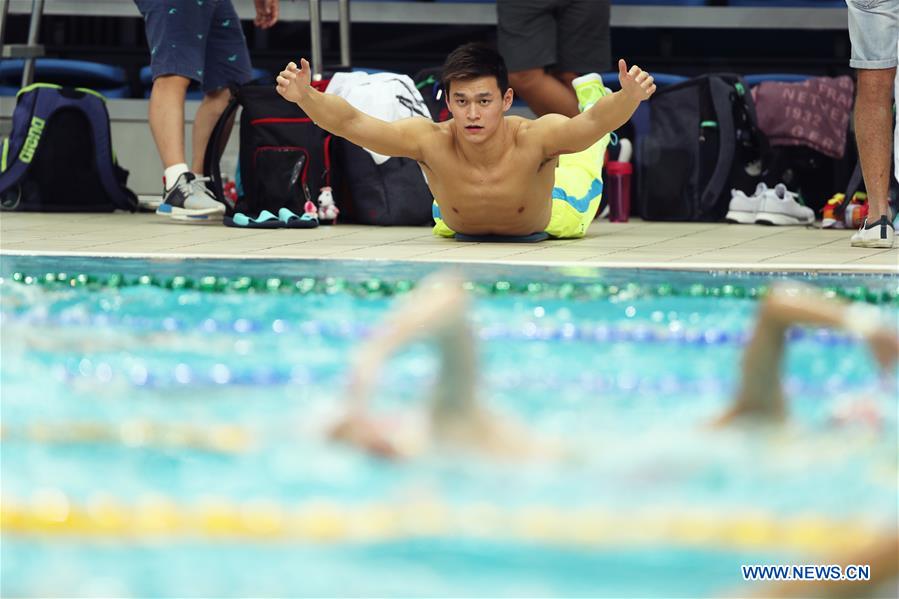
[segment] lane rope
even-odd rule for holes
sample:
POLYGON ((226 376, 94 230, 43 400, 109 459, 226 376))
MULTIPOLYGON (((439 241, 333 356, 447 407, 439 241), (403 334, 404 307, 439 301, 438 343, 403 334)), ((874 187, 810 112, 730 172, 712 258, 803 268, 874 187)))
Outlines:
MULTIPOLYGON (((228 277, 211 275, 158 277, 150 274, 138 275, 114 274, 96 275, 81 273, 50 272, 36 273, 16 272, 8 277, 0 277, 0 284, 12 283, 53 288, 83 288, 98 290, 140 286, 211 293, 249 293, 323 295, 347 294, 367 298, 379 298, 405 294, 415 287, 414 281, 371 278, 360 281, 335 277, 303 277, 295 279, 274 277, 228 277)), ((499 280, 492 282, 467 281, 462 285, 474 295, 525 296, 534 298, 585 299, 627 299, 682 296, 691 297, 718 297, 752 299, 764 298, 770 288, 766 285, 704 284, 679 285, 669 282, 654 284, 607 284, 596 282, 539 282, 521 283, 505 280, 499 280)), ((890 284, 880 290, 863 285, 825 287, 822 292, 827 296, 877 304, 899 305, 899 285, 890 284)))
POLYGON ((622 513, 604 509, 539 505, 511 507, 488 503, 453 505, 436 502, 427 503, 347 505, 322 501, 285 505, 270 501, 235 502, 222 499, 207 499, 188 506, 166 497, 149 496, 129 505, 110 498, 98 498, 79 506, 58 490, 43 490, 28 503, 5 498, 0 509, 0 528, 4 534, 59 537, 64 536, 128 539, 169 538, 295 541, 314 543, 337 543, 381 542, 430 537, 464 538, 518 542, 534 542, 560 546, 615 547, 630 545, 676 545, 749 550, 767 548, 818 553, 842 552, 866 545, 884 530, 871 523, 814 516, 778 517, 763 513, 747 513, 736 517, 697 509, 674 514, 655 511, 622 513))

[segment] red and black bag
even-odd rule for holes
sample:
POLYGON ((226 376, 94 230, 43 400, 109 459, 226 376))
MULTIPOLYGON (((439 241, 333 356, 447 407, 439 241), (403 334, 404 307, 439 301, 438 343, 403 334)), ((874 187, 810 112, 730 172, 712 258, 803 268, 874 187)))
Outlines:
MULTIPOLYGON (((264 209, 276 214, 284 206, 299 215, 303 213, 305 202, 310 199, 318 208, 318 197, 322 187, 331 186, 331 135, 316 125, 296 104, 284 100, 272 86, 243 86, 234 91, 231 101, 219 119, 211 135, 204 158, 204 171, 211 179, 211 188, 217 199, 228 207, 228 213, 240 212, 255 217, 264 209), (220 162, 230 131, 231 122, 238 107, 242 108, 239 130, 240 139, 238 168, 236 178, 237 199, 234 203, 224 193, 220 162)), ((312 85, 323 91, 328 82, 316 82, 312 85)))

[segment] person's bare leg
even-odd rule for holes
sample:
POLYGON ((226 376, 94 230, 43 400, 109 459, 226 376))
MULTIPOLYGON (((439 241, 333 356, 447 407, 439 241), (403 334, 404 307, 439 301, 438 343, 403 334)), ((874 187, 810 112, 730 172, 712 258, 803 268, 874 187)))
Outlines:
MULTIPOLYGON (((221 89, 206 93, 196 113, 192 133, 192 171, 199 174, 203 174, 203 166, 206 147, 216 123, 227 106, 231 96, 229 89, 221 89)), ((225 132, 225 139, 231 130, 229 124, 229 130, 225 132)))
POLYGON ((554 72, 553 75, 555 77, 565 86, 570 89, 573 89, 572 84, 573 80, 579 76, 577 73, 565 71, 563 72, 554 72))
POLYGON ((892 118, 893 90, 896 68, 888 69, 858 69, 858 86, 855 113, 855 122, 857 146, 868 198, 869 209, 868 216, 868 223, 878 220, 883 214, 890 218, 888 203, 888 193, 892 162, 893 125, 892 118))
POLYGON ((571 86, 565 84, 559 79, 539 68, 509 73, 509 81, 515 92, 523 98, 529 107, 538 117, 546 114, 555 113, 573 117, 579 114, 577 98, 571 86))
POLYGON ((181 163, 185 163, 184 124, 184 106, 187 89, 190 83, 189 79, 176 75, 166 75, 155 78, 149 104, 149 124, 164 168, 181 163))

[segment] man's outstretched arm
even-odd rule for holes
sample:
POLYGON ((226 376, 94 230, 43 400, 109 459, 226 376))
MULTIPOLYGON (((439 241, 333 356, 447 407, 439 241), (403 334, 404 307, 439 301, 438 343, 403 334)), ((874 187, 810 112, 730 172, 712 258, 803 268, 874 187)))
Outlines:
POLYGON ((883 370, 895 369, 899 348, 895 323, 885 323, 876 308, 862 304, 848 305, 841 301, 824 299, 815 289, 805 286, 780 286, 774 288, 761 305, 753 335, 744 353, 740 385, 734 404, 719 420, 720 425, 739 419, 752 418, 759 420, 779 421, 786 417, 786 407, 781 386, 781 365, 784 352, 785 334, 790 326, 799 325, 844 329, 859 335, 866 341, 879 367, 883 370))
POLYGON ((382 155, 406 157, 421 161, 421 140, 436 129, 436 124, 425 118, 414 117, 390 123, 370 116, 356 109, 338 95, 320 93, 310 85, 311 71, 309 64, 305 59, 301 59, 301 68, 291 61, 277 77, 277 92, 287 100, 296 103, 319 126, 336 135, 382 155))
POLYGON ((652 76, 635 65, 628 68, 623 58, 619 63, 619 78, 621 85, 621 91, 601 97, 592 107, 573 118, 555 114, 547 115, 534 122, 531 127, 541 138, 545 156, 551 156, 579 152, 590 147, 607 134, 619 128, 629 120, 641 102, 648 99, 657 89, 652 76))

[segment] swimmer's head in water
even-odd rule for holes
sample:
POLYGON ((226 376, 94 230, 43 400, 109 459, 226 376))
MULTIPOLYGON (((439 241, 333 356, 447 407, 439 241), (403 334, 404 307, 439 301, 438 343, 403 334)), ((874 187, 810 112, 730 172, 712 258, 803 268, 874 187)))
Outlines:
POLYGON ((442 79, 448 108, 452 115, 459 134, 463 139, 476 143, 490 138, 500 125, 504 114, 510 108, 513 97, 512 91, 508 85, 508 73, 502 57, 492 48, 483 44, 471 44, 462 45, 449 55, 444 66, 442 79))

